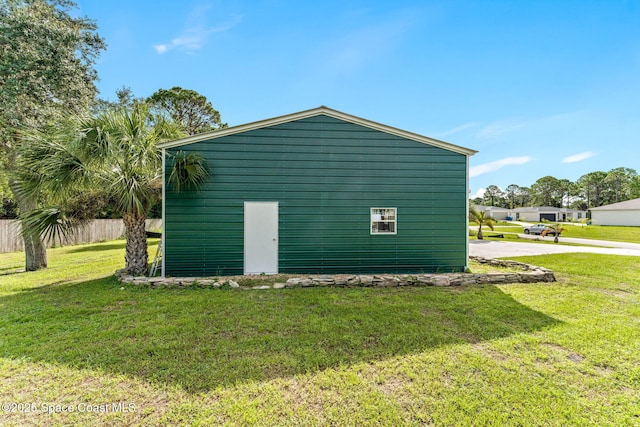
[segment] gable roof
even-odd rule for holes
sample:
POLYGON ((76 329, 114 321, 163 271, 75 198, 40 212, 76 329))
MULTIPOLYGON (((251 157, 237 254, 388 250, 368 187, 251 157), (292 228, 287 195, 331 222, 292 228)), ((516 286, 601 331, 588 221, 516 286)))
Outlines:
POLYGON ((324 106, 316 108, 273 118, 217 130, 187 137, 173 141, 169 141, 158 144, 160 149, 172 148, 218 138, 226 136, 299 120, 321 115, 327 116, 372 129, 404 138, 469 156, 477 153, 477 151, 435 139, 382 124, 334 110, 324 106))
POLYGON ((513 209, 514 212, 522 213, 525 212, 577 212, 583 212, 579 210, 567 208, 563 208, 544 206, 539 207, 524 207, 513 209))
POLYGON ((499 207, 494 206, 480 205, 475 205, 475 207, 477 210, 484 211, 490 211, 494 210, 499 211, 497 210, 504 211, 509 211, 512 209, 499 207))
POLYGON ((603 210, 601 211, 610 210, 640 210, 640 198, 636 198, 638 199, 634 199, 622 202, 606 205, 589 209, 592 210, 603 210))
POLYGON ((530 207, 523 207, 514 209, 514 212, 557 212, 561 211, 561 208, 554 207, 542 206, 534 207, 536 206, 532 206, 530 207))

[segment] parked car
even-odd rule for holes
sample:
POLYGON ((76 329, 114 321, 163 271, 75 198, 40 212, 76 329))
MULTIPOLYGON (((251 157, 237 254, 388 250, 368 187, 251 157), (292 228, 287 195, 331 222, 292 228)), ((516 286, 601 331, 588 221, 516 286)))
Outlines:
POLYGON ((540 235, 545 231, 547 231, 546 235, 548 235, 555 236, 555 232, 553 228, 548 226, 549 225, 541 224, 535 224, 531 226, 529 226, 524 228, 524 233, 527 234, 531 234, 540 235))

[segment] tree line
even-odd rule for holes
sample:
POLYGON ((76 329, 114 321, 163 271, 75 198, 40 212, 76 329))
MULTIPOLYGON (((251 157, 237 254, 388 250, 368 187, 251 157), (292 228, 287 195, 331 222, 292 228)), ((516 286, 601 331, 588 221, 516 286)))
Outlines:
MULTIPOLYGON (((185 134, 192 135, 227 127, 227 123, 222 123, 220 114, 206 97, 193 90, 185 89, 176 86, 170 89, 160 89, 147 98, 135 97, 131 89, 125 86, 116 91, 116 101, 110 101, 97 97, 89 107, 90 114, 94 116, 104 115, 111 111, 122 109, 132 109, 138 105, 147 105, 151 113, 175 122, 185 134)), ((84 218, 99 219, 106 219, 121 218, 117 208, 117 201, 110 195, 102 191, 86 191, 67 201, 76 213, 84 218)), ((14 195, 8 185, 8 171, 4 168, 0 173, 0 219, 17 219, 20 212, 14 195)), ((148 218, 161 218, 161 200, 151 206, 148 218)))
MULTIPOLYGON (((8 0, 0 3, 0 153, 0 216, 19 216, 25 248, 25 270, 30 271, 48 267, 45 241, 71 232, 85 221, 100 215, 112 215, 123 219, 126 231, 125 272, 136 275, 146 273, 148 256, 144 222, 161 198, 162 158, 157 143, 225 127, 219 113, 202 94, 183 88, 160 89, 148 98, 136 98, 128 87, 118 90, 116 102, 99 99, 96 85, 97 73, 94 67, 98 57, 106 47, 93 20, 75 15, 76 4, 69 0, 8 0)), ((209 173, 201 155, 179 153, 173 158, 169 184, 184 191, 195 190, 209 173)))
POLYGON ((539 179, 529 187, 512 184, 503 189, 496 185, 488 185, 483 196, 476 198, 471 201, 478 205, 487 205, 512 209, 521 207, 536 206, 546 206, 584 210, 609 204, 640 198, 640 176, 633 168, 619 167, 606 172, 598 171, 587 173, 574 182, 567 179, 559 179, 552 176, 546 176, 539 179))

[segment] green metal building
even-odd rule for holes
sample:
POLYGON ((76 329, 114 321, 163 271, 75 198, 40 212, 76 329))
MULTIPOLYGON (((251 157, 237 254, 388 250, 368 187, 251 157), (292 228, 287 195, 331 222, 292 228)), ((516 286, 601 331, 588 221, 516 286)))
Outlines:
POLYGON ((163 215, 163 274, 169 276, 200 276, 272 273, 407 273, 464 271, 468 260, 468 159, 475 151, 343 113, 326 107, 319 108, 211 132, 161 144, 164 158, 163 215), (167 183, 174 155, 179 151, 199 153, 205 157, 211 173, 203 188, 196 192, 174 192, 167 183))

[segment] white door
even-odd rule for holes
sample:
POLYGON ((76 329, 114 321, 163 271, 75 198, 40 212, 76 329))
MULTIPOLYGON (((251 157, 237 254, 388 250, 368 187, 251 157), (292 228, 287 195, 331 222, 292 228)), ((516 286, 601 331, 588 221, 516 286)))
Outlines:
POLYGON ((274 274, 278 273, 278 202, 245 202, 244 207, 244 274, 274 274))

